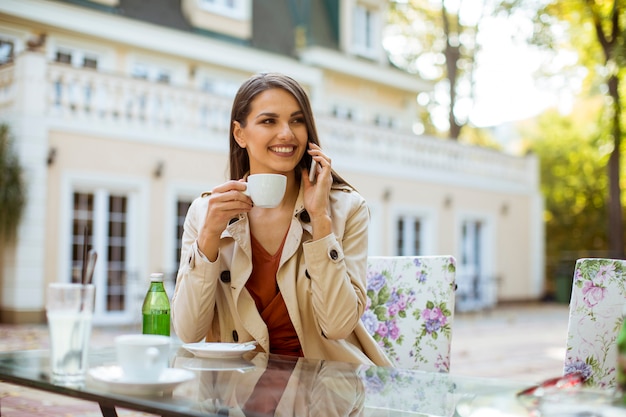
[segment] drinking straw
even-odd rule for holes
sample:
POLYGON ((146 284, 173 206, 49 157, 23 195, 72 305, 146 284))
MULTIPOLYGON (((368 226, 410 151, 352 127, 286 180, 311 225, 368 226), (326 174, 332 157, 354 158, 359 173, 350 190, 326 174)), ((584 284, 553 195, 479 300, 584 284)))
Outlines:
POLYGON ((86 280, 83 284, 91 284, 95 267, 95 266, 97 259, 97 254, 96 252, 93 248, 89 250, 88 261, 87 267, 86 280))
POLYGON ((87 247, 88 231, 88 227, 86 224, 84 229, 83 246, 83 255, 82 264, 81 279, 81 283, 86 284, 87 276, 88 253, 87 247))

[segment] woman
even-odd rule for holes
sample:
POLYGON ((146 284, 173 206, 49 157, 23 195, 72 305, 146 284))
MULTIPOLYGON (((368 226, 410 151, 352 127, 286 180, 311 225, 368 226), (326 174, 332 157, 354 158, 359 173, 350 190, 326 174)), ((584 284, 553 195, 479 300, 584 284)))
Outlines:
POLYGON ((209 341, 236 342, 256 341, 260 350, 271 353, 368 364, 391 365, 382 350, 366 331, 360 319, 366 305, 366 278, 368 210, 364 199, 331 168, 331 160, 321 149, 308 97, 300 85, 291 78, 281 74, 257 74, 243 83, 235 97, 231 114, 230 137, 230 179, 192 202, 185 221, 181 261, 172 303, 173 324, 177 335, 185 342, 209 341), (281 204, 274 208, 255 207, 244 191, 247 174, 275 173, 287 176, 287 187, 281 204), (316 161, 318 171, 313 182, 308 176, 312 159, 316 161))

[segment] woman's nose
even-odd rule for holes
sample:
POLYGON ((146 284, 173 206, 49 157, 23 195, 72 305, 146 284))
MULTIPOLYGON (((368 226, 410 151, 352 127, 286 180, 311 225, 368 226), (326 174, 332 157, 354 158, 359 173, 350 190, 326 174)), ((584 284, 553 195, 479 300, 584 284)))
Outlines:
POLYGON ((292 138, 293 136, 293 132, 289 123, 285 123, 280 125, 278 135, 281 137, 288 138, 292 138))

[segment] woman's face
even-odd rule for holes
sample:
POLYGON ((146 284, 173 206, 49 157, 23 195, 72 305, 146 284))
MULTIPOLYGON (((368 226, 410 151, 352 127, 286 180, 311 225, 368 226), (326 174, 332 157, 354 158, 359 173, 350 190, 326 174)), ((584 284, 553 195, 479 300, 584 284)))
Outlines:
POLYGON ((256 95, 251 104, 251 110, 247 118, 245 127, 235 120, 233 132, 235 139, 240 146, 246 149, 250 162, 250 173, 278 173, 287 174, 292 172, 306 151, 308 143, 308 135, 303 113, 296 99, 288 92, 279 88, 273 88, 256 95))

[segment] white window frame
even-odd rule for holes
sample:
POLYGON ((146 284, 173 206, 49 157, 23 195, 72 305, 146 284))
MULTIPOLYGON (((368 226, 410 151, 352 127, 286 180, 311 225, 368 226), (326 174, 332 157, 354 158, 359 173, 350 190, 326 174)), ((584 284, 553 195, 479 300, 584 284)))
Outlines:
POLYGON ((373 123, 378 126, 382 128, 393 129, 397 128, 398 123, 396 118, 392 116, 388 115, 384 113, 376 113, 374 116, 373 123))
POLYGON ((249 20, 251 15, 251 0, 198 0, 199 7, 205 11, 217 14, 234 19, 241 20, 249 20), (228 4, 232 2, 234 7, 232 7, 228 4))
MULTIPOLYGON (((411 206, 397 206, 392 209, 388 228, 391 232, 390 247, 390 252, 393 256, 412 255, 424 256, 425 255, 433 254, 436 247, 436 233, 434 232, 436 223, 436 214, 433 209, 411 206), (397 254, 397 245, 398 237, 397 223, 400 218, 409 219, 418 219, 420 222, 420 237, 421 251, 416 253, 406 248, 402 248, 402 254, 397 254)), ((413 228, 408 228, 404 240, 407 241, 407 237, 412 241, 414 241, 412 233, 413 228)))
POLYGON ((352 27, 352 36, 351 49, 354 54, 371 59, 378 59, 380 50, 381 38, 381 14, 380 10, 360 3, 356 3, 353 10, 352 27))
POLYGON ((7 54, 7 60, 3 62, 1 61, 0 60, 0 64, 5 64, 14 61, 16 56, 17 56, 15 39, 11 38, 0 33, 0 41, 4 42, 7 46, 7 48, 9 44, 11 48, 12 49, 10 58, 7 54))
POLYGON ((47 48, 47 57, 49 61, 56 62, 56 56, 58 51, 63 51, 71 54, 71 66, 78 68, 84 68, 84 58, 93 58, 97 60, 97 70, 110 72, 113 71, 114 52, 106 48, 100 48, 91 44, 74 40, 52 37, 49 42, 49 48, 47 48))
POLYGON ((164 59, 147 54, 133 54, 129 55, 127 67, 127 73, 133 77, 137 68, 143 68, 146 73, 145 79, 151 82, 158 83, 160 74, 167 74, 170 80, 165 84, 177 86, 187 85, 189 80, 188 67, 179 61, 164 59))
MULTIPOLYGON (((163 203, 165 206, 165 218, 163 222, 163 236, 165 236, 163 247, 164 252, 162 258, 164 260, 163 273, 176 273, 179 266, 176 260, 173 256, 175 252, 177 243, 173 232, 176 228, 177 210, 177 201, 184 199, 192 201, 196 198, 200 196, 202 192, 209 191, 213 187, 219 184, 219 181, 213 181, 213 185, 210 183, 193 183, 188 181, 184 182, 169 182, 163 203)), ((173 293, 166 288, 170 297, 173 293)))
POLYGON ((73 208, 73 192, 94 193, 94 223, 92 233, 92 246, 98 253, 99 258, 94 273, 94 283, 101 288, 106 285, 106 264, 105 259, 107 240, 106 224, 108 213, 103 212, 102 202, 111 194, 124 194, 127 198, 127 217, 126 268, 137 273, 136 282, 127 283, 127 292, 128 302, 126 310, 121 312, 106 312, 106 291, 96 291, 96 303, 94 317, 94 324, 117 325, 134 323, 140 321, 140 303, 137 307, 137 297, 146 290, 142 286, 150 272, 146 270, 148 244, 151 240, 148 226, 149 210, 148 195, 149 185, 146 180, 119 176, 103 176, 82 172, 67 172, 62 179, 60 210, 60 228, 57 276, 66 281, 70 281, 72 268, 70 256, 72 232, 73 208))
POLYGON ((240 81, 230 80, 204 73, 198 77, 198 88, 210 94, 231 99, 234 99, 241 83, 240 81))
POLYGON ((15 29, 8 27, 2 26, 0 33, 0 39, 13 43, 13 56, 14 58, 25 50, 25 39, 32 35, 28 32, 20 29, 15 29))
MULTIPOLYGON (((481 253, 478 254, 481 269, 479 272, 479 277, 483 282, 479 283, 485 292, 483 300, 476 300, 476 306, 480 308, 493 306, 497 301, 497 282, 495 282, 495 267, 496 251, 494 231, 495 225, 495 220, 492 215, 487 213, 467 211, 462 211, 457 214, 456 228, 458 237, 457 246, 457 281, 463 277, 473 273, 472 266, 464 263, 464 244, 467 244, 463 240, 463 225, 467 222, 475 223, 479 221, 482 225, 480 240, 481 253)), ((471 309, 474 307, 470 304, 466 309, 471 309)))
POLYGON ((352 106, 347 104, 335 104, 332 108, 331 113, 334 118, 341 120, 357 121, 359 120, 358 109, 356 106, 352 106))

